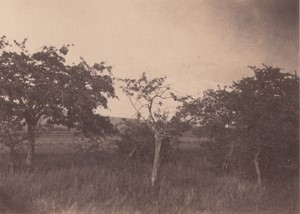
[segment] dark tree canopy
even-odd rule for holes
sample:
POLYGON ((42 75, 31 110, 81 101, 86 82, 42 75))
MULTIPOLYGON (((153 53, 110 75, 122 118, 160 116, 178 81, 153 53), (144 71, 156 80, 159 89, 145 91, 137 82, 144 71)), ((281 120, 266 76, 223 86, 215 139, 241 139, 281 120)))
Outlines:
MULTIPOLYGON (((89 66, 87 62, 82 59, 80 63, 76 64, 68 65, 65 58, 68 52, 69 45, 63 47, 59 49, 51 46, 44 46, 38 51, 32 54, 27 51, 25 45, 26 39, 21 43, 15 42, 15 46, 19 47, 19 51, 7 50, 8 48, 2 47, 0 58, 0 69, 1 73, 0 80, 0 99, 1 105, 6 105, 14 110, 14 114, 25 120, 27 124, 35 124, 43 117, 48 119, 48 122, 66 125, 71 128, 80 127, 85 123, 92 125, 90 121, 94 110, 99 107, 108 108, 107 99, 115 97, 115 94, 110 71, 112 67, 106 67, 103 62, 89 66), (89 122, 85 121, 87 118, 89 122)), ((0 43, 9 45, 8 41, 0 43)))
POLYGON ((261 69, 255 67, 251 67, 255 74, 254 77, 245 78, 238 82, 233 83, 232 88, 232 94, 235 101, 233 108, 238 116, 234 126, 240 130, 245 130, 247 135, 251 140, 256 142, 252 146, 256 148, 261 147, 269 148, 270 147, 283 151, 291 146, 296 146, 299 138, 298 134, 299 122, 299 78, 295 75, 281 72, 281 69, 268 66, 261 69))
POLYGON ((299 79, 296 74, 285 73, 279 68, 264 65, 263 68, 250 67, 255 75, 251 77, 247 77, 233 83, 230 87, 220 88, 213 90, 212 89, 205 91, 203 97, 185 102, 180 110, 178 114, 185 120, 190 121, 193 126, 197 135, 202 136, 208 136, 212 141, 209 146, 218 145, 217 147, 212 147, 217 151, 222 151, 224 161, 232 149, 238 154, 245 154, 244 158, 249 154, 255 154, 266 168, 278 167, 288 161, 293 161, 297 162, 298 155, 299 129, 299 79))
POLYGON ((12 115, 23 121, 27 128, 27 134, 31 149, 27 162, 31 165, 34 149, 35 133, 38 122, 42 119, 46 120, 48 124, 61 124, 71 128, 77 129, 88 135, 92 134, 103 135, 112 132, 112 127, 108 119, 94 113, 97 108, 108 108, 108 99, 116 97, 115 94, 111 72, 111 67, 105 66, 103 62, 95 63, 92 67, 83 59, 77 64, 74 63, 70 65, 66 63, 66 58, 70 45, 65 45, 60 48, 49 46, 44 46, 34 53, 30 53, 26 48, 26 39, 21 43, 14 41, 14 45, 10 44, 6 37, 0 38, 0 105, 4 106, 11 111, 12 115))

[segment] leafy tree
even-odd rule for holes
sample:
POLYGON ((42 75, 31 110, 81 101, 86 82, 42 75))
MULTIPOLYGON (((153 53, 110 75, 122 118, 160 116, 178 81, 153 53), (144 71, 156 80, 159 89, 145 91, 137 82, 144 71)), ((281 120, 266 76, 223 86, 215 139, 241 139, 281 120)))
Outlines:
POLYGON ((233 113, 229 107, 230 99, 230 93, 228 92, 226 87, 221 89, 219 86, 217 90, 208 89, 204 92, 202 97, 196 98, 189 97, 189 98, 183 101, 183 105, 179 108, 180 110, 176 113, 178 118, 180 118, 184 121, 187 121, 191 125, 193 133, 200 138, 209 139, 209 140, 202 140, 202 149, 206 150, 204 153, 208 156, 208 160, 212 162, 217 166, 223 168, 224 172, 226 172, 230 161, 231 160, 236 149, 234 144, 238 143, 238 138, 232 135, 234 122, 236 114, 233 113))
POLYGON ((250 67, 254 72, 254 76, 241 79, 240 81, 235 82, 228 88, 213 90, 207 90, 202 97, 184 103, 179 113, 184 120, 189 120, 194 126, 199 136, 209 136, 211 140, 209 146, 216 150, 210 154, 216 154, 217 150, 226 169, 227 167, 229 158, 248 159, 253 161, 258 184, 262 186, 262 165, 266 176, 267 170, 273 175, 275 170, 287 160, 292 160, 297 163, 299 116, 298 108, 299 104, 299 78, 295 75, 287 73, 283 73, 280 68, 274 68, 266 65, 262 68, 250 67))
MULTIPOLYGON (((158 181, 161 158, 161 151, 162 145, 164 138, 171 135, 170 130, 171 132, 172 123, 168 119, 168 112, 163 109, 163 101, 170 99, 177 99, 172 90, 169 86, 165 84, 165 77, 157 78, 152 79, 147 77, 144 72, 143 75, 138 79, 127 79, 121 80, 126 84, 122 88, 124 93, 127 95, 133 107, 136 111, 136 115, 138 119, 144 120, 151 129, 153 134, 154 142, 155 146, 154 159, 151 177, 152 186, 156 185, 158 181)), ((180 130, 175 133, 180 133, 180 130)))
POLYGON ((58 49, 52 46, 45 46, 36 52, 30 54, 26 47, 26 39, 21 43, 14 41, 14 46, 9 43, 4 36, 0 41, 0 105, 10 105, 12 111, 12 115, 22 121, 27 128, 27 136, 28 142, 26 146, 27 153, 26 164, 29 171, 33 171, 33 159, 37 125, 40 120, 44 119, 50 124, 62 124, 70 128, 75 128, 82 131, 88 135, 92 133, 105 134, 110 131, 109 120, 94 113, 94 110, 99 107, 107 108, 108 98, 114 98, 115 96, 111 73, 111 67, 105 66, 103 62, 94 64, 92 67, 83 59, 77 64, 67 65, 65 57, 68 55, 69 45, 65 45, 58 49))
POLYGON ((254 77, 245 78, 238 82, 233 83, 232 88, 232 93, 236 102, 234 109, 240 117, 236 122, 236 127, 243 135, 244 145, 253 155, 258 184, 262 184, 261 173, 261 165, 264 165, 265 170, 271 170, 272 175, 275 175, 274 170, 278 170, 278 166, 285 164, 286 160, 297 162, 298 154, 297 155, 298 148, 299 136, 298 132, 299 128, 299 78, 295 75, 281 72, 281 68, 274 68, 270 66, 265 66, 262 68, 251 67, 255 75, 254 77))

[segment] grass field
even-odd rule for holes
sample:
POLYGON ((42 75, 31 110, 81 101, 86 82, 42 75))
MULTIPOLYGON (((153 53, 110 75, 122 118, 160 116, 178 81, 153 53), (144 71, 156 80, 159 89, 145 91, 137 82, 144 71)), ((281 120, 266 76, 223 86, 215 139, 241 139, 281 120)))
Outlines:
POLYGON ((159 187, 154 190, 150 187, 149 177, 151 172, 151 163, 145 163, 132 160, 126 161, 124 157, 115 152, 104 151, 90 154, 73 150, 81 142, 77 137, 62 135, 55 135, 40 138, 37 142, 36 169, 35 174, 30 174, 19 172, 15 174, 9 174, 5 154, 2 154, 0 165, 1 170, 0 181, 0 213, 85 213, 89 214, 104 213, 182 213, 278 213, 299 213, 298 176, 292 176, 284 182, 266 183, 263 188, 259 188, 253 181, 239 178, 235 176, 224 176, 216 173, 210 163, 206 162, 204 156, 194 143, 190 142, 174 153, 162 163, 159 187))

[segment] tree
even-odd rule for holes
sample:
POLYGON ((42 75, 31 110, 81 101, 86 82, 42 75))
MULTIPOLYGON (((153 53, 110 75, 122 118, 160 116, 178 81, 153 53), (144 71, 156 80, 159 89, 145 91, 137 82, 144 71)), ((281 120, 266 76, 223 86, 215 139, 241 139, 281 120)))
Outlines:
POLYGON ((21 43, 14 41, 14 47, 7 41, 6 37, 2 37, 0 42, 0 105, 10 105, 13 116, 24 122, 24 124, 27 128, 27 140, 26 149, 27 153, 26 164, 29 171, 33 171, 34 149, 36 134, 36 128, 38 123, 41 119, 45 119, 49 124, 62 124, 70 128, 75 128, 82 131, 86 134, 93 132, 100 134, 104 134, 110 131, 103 127, 112 127, 104 125, 109 123, 108 119, 95 114, 94 111, 97 107, 107 108, 108 98, 114 98, 115 96, 111 73, 111 67, 105 66, 103 62, 94 64, 92 67, 83 59, 77 64, 67 65, 65 57, 68 55, 69 45, 65 45, 58 49, 52 46, 45 46, 36 52, 31 54, 26 48, 26 39, 21 43))
POLYGON ((298 109, 299 103, 299 78, 295 75, 287 73, 283 73, 280 68, 274 68, 266 65, 262 68, 250 67, 254 72, 254 76, 241 79, 240 81, 235 82, 228 88, 213 90, 207 90, 202 98, 201 97, 188 102, 184 103, 179 113, 185 120, 190 120, 200 136, 207 135, 212 139, 209 145, 218 145, 215 151, 221 151, 222 160, 225 166, 228 165, 228 157, 237 158, 243 153, 242 158, 252 160, 256 175, 258 184, 262 186, 262 164, 265 171, 266 176, 267 170, 274 175, 269 169, 275 170, 287 160, 292 160, 297 162, 299 117, 299 113, 298 109), (226 153, 221 148, 228 148, 226 153))
POLYGON ((230 94, 227 89, 227 87, 222 88, 219 86, 217 90, 208 89, 204 92, 202 97, 196 98, 189 97, 187 100, 183 100, 183 104, 176 113, 177 117, 184 121, 186 121, 191 125, 193 133, 198 137, 209 139, 209 141, 202 141, 202 149, 206 150, 204 153, 208 156, 208 160, 212 162, 217 166, 222 168, 224 173, 226 173, 228 168, 229 163, 232 158, 235 151, 238 140, 237 136, 232 136, 234 122, 236 115, 230 108, 231 99, 230 94))
POLYGON ((276 68, 264 65, 263 68, 250 67, 254 72, 254 77, 249 77, 233 83, 232 88, 233 99, 236 100, 236 105, 233 107, 240 119, 236 121, 236 128, 243 133, 244 143, 247 148, 253 155, 253 160, 257 177, 257 183, 261 185, 262 181, 261 164, 265 170, 269 170, 272 176, 275 175, 274 170, 279 170, 278 166, 284 165, 287 160, 292 160, 297 163, 298 153, 297 155, 299 138, 299 79, 296 74, 283 73, 280 68, 276 68))
POLYGON ((22 129, 23 127, 21 122, 18 118, 13 116, 9 113, 9 108, 5 111, 2 109, 6 107, 5 106, 1 106, 0 117, 0 144, 8 148, 9 150, 9 159, 10 173, 14 173, 16 171, 18 159, 17 161, 17 153, 16 151, 19 146, 22 146, 22 142, 24 141, 25 137, 22 129), (7 112, 4 116, 3 112, 7 112))
POLYGON ((143 75, 138 79, 127 79, 121 80, 126 84, 122 88, 124 93, 127 95, 134 109, 135 109, 137 118, 146 121, 149 127, 151 127, 152 131, 154 135, 154 140, 155 148, 153 165, 151 177, 151 183, 154 187, 158 182, 161 157, 161 149, 163 141, 165 137, 170 136, 170 121, 168 121, 168 112, 162 108, 164 100, 172 99, 176 99, 176 97, 169 86, 165 84, 165 77, 157 78, 152 79, 147 77, 144 72, 143 75))

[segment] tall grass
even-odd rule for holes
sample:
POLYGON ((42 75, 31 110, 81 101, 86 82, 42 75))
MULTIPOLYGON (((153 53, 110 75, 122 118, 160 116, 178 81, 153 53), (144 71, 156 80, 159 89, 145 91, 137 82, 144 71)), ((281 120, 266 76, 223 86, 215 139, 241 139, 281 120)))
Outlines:
POLYGON ((0 212, 21 213, 130 213, 298 213, 298 189, 297 182, 280 185, 267 186, 260 188, 251 181, 243 180, 233 176, 221 176, 214 173, 208 163, 203 159, 199 153, 190 151, 179 151, 162 164, 159 187, 154 190, 150 187, 149 177, 151 172, 151 164, 134 161, 125 162, 122 158, 114 154, 101 153, 92 155, 60 153, 37 155, 37 171, 33 174, 21 173, 11 174, 2 166, 2 171, 0 177, 0 212))

